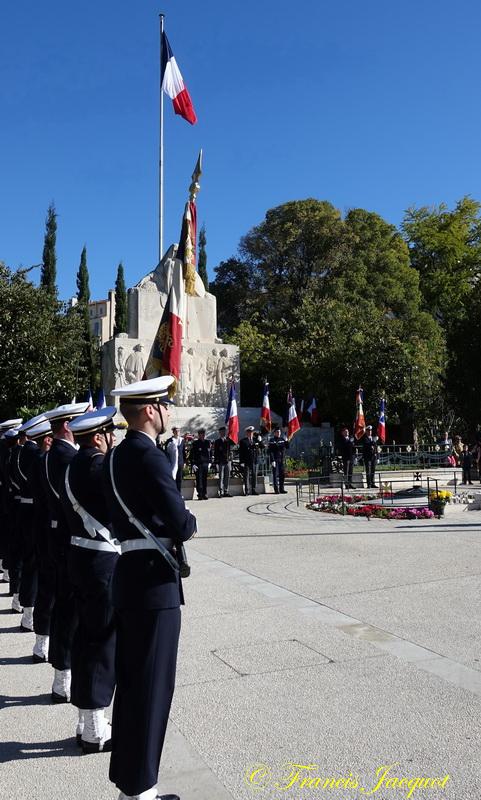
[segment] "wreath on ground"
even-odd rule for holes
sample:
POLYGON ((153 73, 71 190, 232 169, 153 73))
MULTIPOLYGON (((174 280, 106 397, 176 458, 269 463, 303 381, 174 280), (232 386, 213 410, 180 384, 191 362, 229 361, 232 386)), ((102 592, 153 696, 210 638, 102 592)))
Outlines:
POLYGON ((365 501, 371 501, 376 497, 372 495, 345 495, 343 499, 341 495, 323 495, 305 506, 309 509, 314 511, 358 517, 401 520, 406 519, 429 519, 435 516, 434 512, 428 507, 385 507, 365 501))

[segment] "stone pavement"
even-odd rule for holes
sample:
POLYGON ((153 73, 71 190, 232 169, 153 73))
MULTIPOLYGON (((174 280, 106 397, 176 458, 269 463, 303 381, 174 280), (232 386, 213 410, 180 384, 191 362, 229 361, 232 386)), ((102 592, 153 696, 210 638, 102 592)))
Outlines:
MULTIPOLYGON (((481 512, 453 514, 444 520, 390 521, 345 518, 298 509, 290 494, 189 502, 199 521, 199 534, 187 546, 193 574, 184 584, 186 595, 176 691, 158 786, 164 791, 177 791, 183 800, 234 800, 321 797, 343 800, 372 796, 383 800, 410 797, 457 800, 478 800, 481 796, 480 734, 481 722, 481 512), (439 778, 440 785, 421 789, 415 778, 439 778), (383 771, 376 773, 383 765, 393 765, 379 789, 373 791, 383 771), (306 773, 313 777, 310 787, 298 783, 306 773), (401 786, 388 778, 407 779, 401 786)), ((108 782, 108 755, 79 756, 72 738, 74 711, 70 706, 50 706, 51 667, 29 663, 33 634, 18 632, 19 617, 10 613, 5 584, 0 584, 0 796, 9 800, 115 799, 118 793, 108 782)))

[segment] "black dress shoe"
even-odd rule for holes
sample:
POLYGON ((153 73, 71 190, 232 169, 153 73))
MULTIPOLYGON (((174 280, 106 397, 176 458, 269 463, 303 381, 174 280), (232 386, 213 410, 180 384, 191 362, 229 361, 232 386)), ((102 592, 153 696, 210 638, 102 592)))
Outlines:
POLYGON ((280 490, 280 493, 288 493, 288 491, 284 489, 280 490))
POLYGON ((226 492, 223 496, 225 497, 229 497, 229 498, 233 496, 231 494, 226 492))
POLYGON ((250 493, 253 495, 258 495, 258 492, 254 490, 250 493))
POLYGON ((166 795, 157 795, 156 800, 180 800, 179 796, 177 795, 172 794, 168 794, 166 795))
POLYGON ((66 703, 70 703, 70 699, 63 695, 61 695, 56 692, 52 691, 51 696, 52 702, 57 704, 66 703))
POLYGON ((41 663, 45 663, 48 661, 47 657, 38 656, 36 653, 32 653, 32 662, 36 664, 41 663))

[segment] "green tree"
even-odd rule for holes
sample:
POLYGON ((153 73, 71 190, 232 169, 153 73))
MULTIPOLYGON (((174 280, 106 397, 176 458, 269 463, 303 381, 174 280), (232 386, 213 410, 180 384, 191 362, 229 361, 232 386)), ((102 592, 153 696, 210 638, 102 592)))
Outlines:
POLYGON ((13 272, 0 262, 0 306, 2 310, 0 317, 0 416, 4 418, 14 416, 22 408, 43 411, 63 402, 70 402, 86 378, 80 363, 81 343, 81 320, 74 310, 68 310, 64 304, 60 303, 42 286, 36 287, 20 272, 13 272))
POLYGON ((203 225, 200 230, 199 235, 199 246, 198 269, 199 274, 204 284, 204 286, 207 292, 209 291, 209 281, 207 271, 207 261, 206 242, 207 244, 205 225, 203 225))
POLYGON ((52 202, 48 209, 46 221, 46 230, 44 240, 40 283, 43 288, 52 295, 56 295, 57 291, 56 284, 56 245, 57 223, 57 216, 55 207, 52 202))
POLYGON ((90 309, 89 305, 90 301, 89 275, 87 263, 87 255, 86 246, 84 246, 81 253, 80 263, 77 274, 77 313, 81 319, 82 329, 82 340, 81 363, 88 378, 89 386, 93 392, 96 388, 98 383, 99 357, 99 352, 98 343, 94 341, 92 334, 90 320, 90 309))
POLYGON ((118 266, 115 288, 115 312, 114 335, 127 332, 127 294, 124 276, 124 269, 121 261, 118 266))

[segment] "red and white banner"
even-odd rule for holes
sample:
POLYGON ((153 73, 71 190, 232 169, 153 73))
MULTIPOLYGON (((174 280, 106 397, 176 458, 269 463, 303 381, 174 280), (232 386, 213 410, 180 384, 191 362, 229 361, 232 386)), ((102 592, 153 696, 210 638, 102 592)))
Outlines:
POLYGON ((363 391, 360 386, 356 394, 356 415, 354 429, 354 437, 359 440, 364 434, 366 425, 363 407, 363 391))
POLYGON ((149 379, 164 374, 173 375, 178 381, 180 376, 181 358, 181 351, 185 302, 185 296, 183 272, 183 264, 177 257, 167 261, 170 266, 170 277, 171 283, 166 304, 162 316, 156 336, 154 340, 145 371, 145 378, 149 379))
POLYGON ((233 443, 237 444, 239 435, 239 422, 236 397, 235 392, 235 383, 232 381, 229 396, 226 414, 225 421, 227 428, 227 436, 233 443))
POLYGON ((289 441, 300 428, 300 424, 296 411, 295 401, 292 395, 292 391, 290 389, 287 396, 288 409, 287 420, 287 437, 289 441))
POLYGON ((269 393, 269 385, 267 381, 265 382, 263 394, 263 399, 260 418, 260 428, 263 428, 267 431, 271 431, 272 426, 272 422, 270 406, 269 393))

